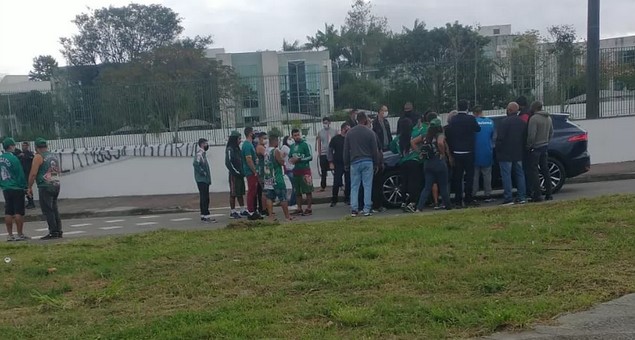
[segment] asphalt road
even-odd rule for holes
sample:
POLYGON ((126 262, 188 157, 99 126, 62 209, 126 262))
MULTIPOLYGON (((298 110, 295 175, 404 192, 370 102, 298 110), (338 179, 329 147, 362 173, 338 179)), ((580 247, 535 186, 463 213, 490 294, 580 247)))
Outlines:
MULTIPOLYGON (((128 216, 101 218, 91 218, 67 220, 62 221, 65 240, 89 237, 96 237, 131 234, 161 229, 182 230, 210 230, 224 228, 230 221, 227 209, 217 209, 212 212, 218 223, 212 224, 203 223, 199 221, 199 215, 195 213, 137 216, 128 216)), ((623 180, 625 181, 602 182, 566 185, 560 193, 554 196, 555 200, 569 200, 581 198, 590 198, 609 194, 628 193, 635 193, 635 180, 623 180)), ((350 208, 340 203, 337 207, 331 208, 327 205, 317 205, 313 207, 313 216, 299 218, 300 221, 313 221, 336 220, 348 216, 350 208)), ((33 238, 32 242, 45 242, 36 239, 47 233, 46 222, 32 222, 25 225, 25 233, 33 238)), ((404 214, 398 209, 378 214, 369 218, 377 218, 383 216, 392 216, 404 214)), ((497 201, 483 206, 493 206, 502 203, 502 199, 497 201)), ((274 208, 278 216, 282 215, 281 208, 274 208)), ((5 237, 7 233, 0 233, 0 237, 5 237)), ((431 209, 428 213, 434 213, 431 209)))

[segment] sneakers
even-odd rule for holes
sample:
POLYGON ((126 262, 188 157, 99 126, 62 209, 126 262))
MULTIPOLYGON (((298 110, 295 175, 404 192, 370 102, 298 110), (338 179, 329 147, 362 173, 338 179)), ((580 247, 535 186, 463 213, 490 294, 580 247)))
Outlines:
POLYGON ((330 205, 331 208, 335 207, 337 203, 338 202, 331 202, 330 205))
POLYGON ((415 213, 417 211, 416 206, 414 203, 411 203, 406 206, 405 211, 411 213, 415 213))
POLYGON ((510 206, 515 204, 513 200, 508 200, 504 201, 501 205, 502 206, 510 206))
POLYGON ((373 213, 371 212, 364 212, 362 213, 364 217, 369 217, 373 215, 373 213))
POLYGON ((58 239, 62 238, 62 234, 58 233, 50 233, 40 238, 42 240, 47 240, 58 239))
POLYGON ((202 218, 201 216, 201 221, 205 223, 215 223, 218 221, 210 216, 203 216, 202 218))
POLYGON ((496 200, 490 196, 485 196, 485 198, 484 198, 483 202, 488 203, 490 203, 496 200))
POLYGON ((553 200, 553 196, 549 195, 547 196, 545 196, 544 200, 547 201, 551 201, 553 200))
POLYGON ((19 236, 15 237, 15 241, 23 241, 30 240, 31 238, 23 234, 21 235, 17 235, 19 236))
POLYGON ((527 201, 525 200, 520 200, 516 202, 516 204, 523 205, 527 204, 527 201))
POLYGON ((258 213, 254 213, 248 216, 248 220, 253 221, 259 220, 263 220, 264 218, 258 213))
POLYGON ((302 215, 303 216, 311 216, 312 214, 312 210, 310 209, 305 209, 305 210, 302 215))
POLYGON ((230 214, 230 218, 233 219, 239 219, 243 218, 241 216, 238 212, 233 212, 230 214))
POLYGON ((248 217, 250 216, 248 212, 249 211, 243 210, 240 214, 241 217, 248 217))
POLYGON ((360 214, 356 211, 352 211, 351 213, 351 217, 358 217, 359 215, 360 214))
POLYGON ((16 237, 13 235, 9 235, 7 238, 7 242, 12 242, 16 241, 16 237))

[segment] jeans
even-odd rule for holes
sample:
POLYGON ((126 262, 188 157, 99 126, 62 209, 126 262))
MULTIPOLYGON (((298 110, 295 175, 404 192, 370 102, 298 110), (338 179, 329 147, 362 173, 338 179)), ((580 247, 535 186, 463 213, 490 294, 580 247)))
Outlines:
POLYGON ((483 177, 483 185, 484 193, 486 197, 491 195, 492 191, 492 166, 486 167, 475 166, 474 179, 472 194, 475 197, 479 190, 479 185, 481 174, 483 177))
POLYGON ((42 212, 45 216, 48 226, 49 234, 62 234, 62 226, 59 212, 58 207, 58 198, 60 191, 59 187, 55 188, 39 188, 40 204, 42 212))
POLYGON ((517 188, 518 198, 521 202, 526 200, 526 183, 523 165, 521 161, 509 162, 500 161, 499 163, 502 183, 503 183, 504 193, 504 202, 512 202, 513 200, 512 191, 513 187, 512 180, 512 170, 515 183, 517 188))
POLYGON ((530 164, 528 166, 529 170, 529 174, 532 192, 532 199, 542 199, 542 192, 540 182, 539 173, 543 175, 546 196, 549 197, 552 195, 552 185, 551 178, 548 166, 548 155, 547 146, 535 149, 530 152, 529 159, 530 164))
POLYGON ((425 182, 425 187, 421 192, 417 206, 417 210, 423 210, 427 199, 431 195, 433 184, 438 183, 439 188, 442 199, 447 208, 450 208, 450 198, 448 184, 449 171, 445 160, 437 158, 426 161, 424 166, 425 182))
POLYGON ((464 200, 467 204, 473 201, 472 192, 474 180, 474 153, 460 154, 454 153, 454 161, 453 184, 455 195, 455 203, 460 206, 461 206, 464 200))
POLYGON ((248 184, 247 193, 247 208, 249 213, 254 213, 256 210, 256 204, 257 196, 259 181, 258 176, 254 174, 247 177, 247 186, 248 184))
POLYGON ((417 161, 407 161, 402 164, 401 168, 402 174, 402 186, 401 190, 404 196, 404 202, 406 205, 412 202, 416 203, 418 199, 422 189, 422 185, 423 175, 422 177, 423 168, 421 163, 417 161))
POLYGON ((197 185, 199 193, 200 211, 202 216, 209 216, 210 214, 209 207, 210 201, 210 197, 209 190, 210 184, 201 182, 197 182, 197 185))
POLYGON ((371 202, 373 181, 374 168, 372 160, 363 160, 352 164, 350 170, 351 182, 351 207, 352 211, 357 212, 359 211, 359 195, 360 187, 363 183, 364 195, 364 204, 363 213, 370 213, 372 206, 372 200, 371 202))
POLYGON ((291 194, 288 201, 289 206, 294 206, 297 204, 296 199, 295 189, 295 185, 293 173, 294 172, 290 171, 286 173, 286 174, 291 184, 291 194))
POLYGON ((346 172, 344 164, 334 163, 334 183, 332 189, 332 203, 337 203, 338 201, 339 192, 341 187, 344 186, 344 190, 345 200, 350 200, 350 172, 346 172))
POLYGON ((330 169, 328 158, 326 155, 320 155, 320 162, 321 182, 321 188, 324 189, 327 187, 327 179, 328 173, 330 169))

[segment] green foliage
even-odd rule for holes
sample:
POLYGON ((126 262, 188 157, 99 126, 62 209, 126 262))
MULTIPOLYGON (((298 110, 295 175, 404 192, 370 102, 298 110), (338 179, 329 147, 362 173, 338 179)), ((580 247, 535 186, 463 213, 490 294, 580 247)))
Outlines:
POLYGON ((336 94, 336 101, 340 109, 351 108, 361 108, 370 109, 382 102, 383 96, 383 91, 381 86, 377 84, 377 82, 358 75, 353 72, 346 72, 341 74, 340 81, 340 87, 336 94))
POLYGON ((50 81, 53 75, 56 71, 58 67, 57 61, 50 55, 41 55, 33 58, 33 69, 29 73, 29 80, 36 81, 50 81))

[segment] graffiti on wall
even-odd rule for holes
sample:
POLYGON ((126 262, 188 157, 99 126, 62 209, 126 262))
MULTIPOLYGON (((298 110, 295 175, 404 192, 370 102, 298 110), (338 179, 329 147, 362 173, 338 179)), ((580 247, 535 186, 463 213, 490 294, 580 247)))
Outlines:
POLYGON ((52 152, 58 154, 64 172, 68 172, 82 169, 87 167, 104 164, 125 159, 132 157, 193 157, 196 151, 197 147, 196 143, 171 143, 169 144, 144 145, 103 147, 89 148, 62 149, 52 150, 52 152))

